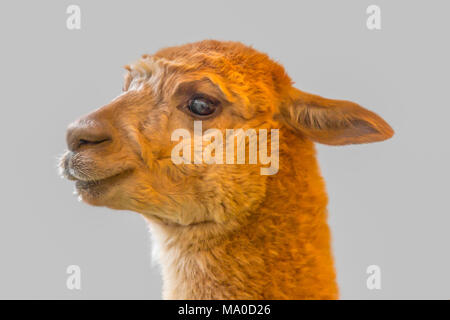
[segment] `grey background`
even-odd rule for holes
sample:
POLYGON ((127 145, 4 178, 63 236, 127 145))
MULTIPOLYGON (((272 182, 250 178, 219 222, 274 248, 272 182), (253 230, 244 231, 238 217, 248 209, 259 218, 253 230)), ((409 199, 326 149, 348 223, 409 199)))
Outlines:
POLYGON ((330 199, 329 208, 339 285, 342 299, 450 298, 450 280, 448 187, 450 154, 448 146, 449 24, 450 3, 446 1, 332 1, 84 1, 0 1, 1 58, 0 63, 1 112, 0 241, 0 298, 115 298, 160 299, 161 281, 158 267, 151 267, 151 242, 144 219, 134 213, 91 207, 77 201, 73 193, 73 184, 58 177, 56 173, 56 158, 65 148, 65 127, 79 116, 107 103, 121 92, 123 65, 135 60, 143 53, 151 53, 160 48, 208 38, 241 41, 267 53, 282 63, 301 89, 329 97, 353 100, 383 116, 397 132, 392 140, 378 144, 343 147, 318 146, 321 168, 326 180, 330 199), (82 291, 71 291, 66 288, 66 267, 71 264, 80 265, 82 273, 82 291), (82 11, 82 28, 78 31, 66 30, 66 9, 69 4, 79 4, 82 11), (366 27, 366 7, 371 4, 381 5, 382 31, 369 31, 366 27), (366 266, 378 264, 382 272, 382 290, 369 291, 366 287, 366 266))

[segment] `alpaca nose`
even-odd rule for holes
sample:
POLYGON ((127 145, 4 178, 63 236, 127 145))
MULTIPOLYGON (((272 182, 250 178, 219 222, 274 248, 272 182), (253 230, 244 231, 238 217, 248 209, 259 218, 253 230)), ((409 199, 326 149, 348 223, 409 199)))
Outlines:
POLYGON ((82 148, 92 148, 104 143, 112 140, 111 130, 107 123, 94 117, 88 115, 77 120, 68 126, 66 138, 69 151, 77 152, 82 148))

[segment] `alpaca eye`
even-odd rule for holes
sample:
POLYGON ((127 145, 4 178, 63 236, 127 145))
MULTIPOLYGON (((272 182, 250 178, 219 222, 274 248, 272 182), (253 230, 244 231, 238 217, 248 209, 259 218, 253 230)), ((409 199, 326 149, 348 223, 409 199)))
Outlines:
POLYGON ((216 109, 213 103, 203 98, 196 98, 190 100, 188 106, 189 110, 196 115, 202 116, 206 116, 212 114, 216 109))

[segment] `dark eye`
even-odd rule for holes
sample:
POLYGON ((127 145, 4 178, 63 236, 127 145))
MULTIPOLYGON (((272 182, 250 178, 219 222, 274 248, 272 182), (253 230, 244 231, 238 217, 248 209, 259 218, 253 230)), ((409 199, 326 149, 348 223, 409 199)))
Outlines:
POLYGON ((214 104, 210 101, 206 99, 202 98, 196 98, 190 100, 188 106, 189 110, 196 115, 202 116, 206 116, 212 114, 216 109, 214 104))

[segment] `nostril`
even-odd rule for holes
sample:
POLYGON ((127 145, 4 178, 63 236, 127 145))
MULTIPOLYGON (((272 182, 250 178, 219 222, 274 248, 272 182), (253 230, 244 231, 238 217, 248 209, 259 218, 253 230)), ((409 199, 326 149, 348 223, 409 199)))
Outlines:
POLYGON ((83 146, 84 145, 97 145, 110 140, 109 138, 105 138, 103 139, 94 141, 85 139, 79 139, 78 146, 78 148, 83 146))
POLYGON ((91 116, 86 117, 78 120, 69 126, 66 137, 68 147, 70 151, 76 152, 82 149, 89 148, 97 146, 112 140, 112 133, 111 126, 106 122, 101 120, 95 119, 91 116))

